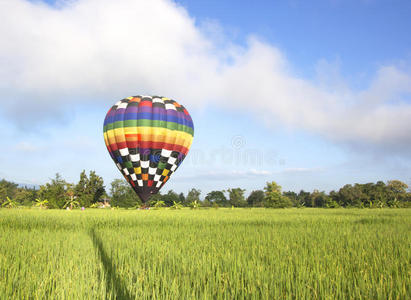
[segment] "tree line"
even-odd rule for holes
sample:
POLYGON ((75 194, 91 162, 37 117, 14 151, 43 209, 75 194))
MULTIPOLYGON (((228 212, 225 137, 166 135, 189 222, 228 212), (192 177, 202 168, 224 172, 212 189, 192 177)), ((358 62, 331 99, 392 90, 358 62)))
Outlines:
MULTIPOLYGON (((192 188, 187 194, 177 193, 170 189, 167 193, 153 195, 150 200, 149 206, 156 207, 165 207, 180 208, 185 206, 193 208, 206 207, 258 207, 275 208, 298 207, 319 207, 330 208, 347 207, 370 208, 397 207, 411 207, 411 192, 406 184, 398 180, 392 180, 387 182, 378 181, 377 183, 355 184, 348 184, 336 191, 328 192, 315 190, 311 192, 302 190, 297 193, 293 191, 282 191, 282 187, 275 182, 268 182, 263 190, 254 190, 246 197, 244 189, 238 188, 211 191, 202 198, 200 189, 192 188)), ((111 182, 109 190, 105 187, 103 178, 91 170, 88 175, 84 169, 80 175, 79 181, 75 184, 67 182, 58 174, 47 183, 37 188, 24 187, 4 179, 0 180, 0 206, 9 208, 25 206, 36 206, 42 208, 52 208, 56 209, 82 207, 98 207, 105 203, 110 203, 111 207, 135 208, 143 206, 141 201, 126 181, 122 179, 116 179, 111 182)))

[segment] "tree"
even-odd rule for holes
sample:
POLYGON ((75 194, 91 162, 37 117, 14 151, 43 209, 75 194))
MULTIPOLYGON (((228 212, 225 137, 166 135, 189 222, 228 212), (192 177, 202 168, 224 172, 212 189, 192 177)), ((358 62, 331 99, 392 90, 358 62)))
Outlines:
POLYGON ((387 195, 387 191, 385 183, 381 181, 379 181, 375 184, 373 184, 372 188, 369 192, 370 196, 370 207, 383 207, 387 201, 388 196, 387 195))
POLYGON ((296 193, 292 191, 286 191, 288 192, 283 192, 283 196, 284 196, 290 199, 292 203, 292 206, 298 207, 300 206, 299 204, 298 197, 297 193, 296 193))
POLYGON ((407 191, 408 185, 398 180, 390 180, 392 181, 388 181, 387 186, 386 186, 389 197, 387 201, 387 205, 390 207, 398 207, 400 206, 400 202, 406 202, 407 200, 407 191))
POLYGON ((166 205, 165 204, 163 200, 162 201, 162 196, 159 191, 159 193, 155 194, 154 194, 150 197, 149 206, 156 207, 156 204, 160 202, 163 204, 159 204, 161 208, 162 207, 166 205))
POLYGON ((134 191, 125 180, 120 179, 116 179, 111 182, 111 190, 110 188, 111 196, 111 206, 116 207, 114 206, 125 207, 133 207, 141 203, 140 199, 138 197, 135 193, 134 191))
POLYGON ((11 182, 7 181, 4 179, 3 178, 0 182, 0 204, 6 201, 7 197, 11 198, 12 200, 15 196, 17 192, 18 184, 11 182))
POLYGON ((94 172, 96 171, 90 171, 89 175, 89 179, 86 190, 88 194, 92 195, 92 203, 96 203, 100 201, 101 201, 101 197, 105 194, 105 190, 104 183, 103 179, 94 172))
POLYGON ((77 200, 76 201, 74 197, 70 197, 66 202, 64 206, 64 208, 65 208, 69 207, 71 211, 74 207, 75 208, 80 206, 80 204, 77 200))
POLYGON ((406 200, 402 203, 402 207, 404 207, 411 208, 411 192, 407 192, 405 199, 406 200))
POLYGON ((169 208, 177 210, 178 209, 182 209, 183 207, 183 205, 181 203, 174 201, 172 206, 169 208))
POLYGON ((276 183, 276 182, 272 181, 271 183, 267 181, 267 184, 265 188, 264 187, 265 193, 265 205, 266 207, 279 208, 291 207, 292 205, 291 200, 281 194, 281 186, 276 183))
POLYGON ((160 200, 159 200, 155 202, 153 206, 154 208, 159 209, 163 207, 165 207, 165 205, 164 201, 160 200))
POLYGON ((164 201, 165 205, 169 207, 173 205, 176 201, 177 204, 179 202, 179 198, 178 194, 173 191, 174 190, 169 190, 167 193, 167 194, 162 195, 161 200, 164 201))
POLYGON ((311 205, 310 197, 310 193, 308 192, 303 191, 305 190, 300 190, 299 194, 297 196, 297 203, 298 201, 297 207, 310 207, 311 205))
POLYGON ((179 202, 185 205, 188 204, 186 200, 186 198, 184 194, 184 193, 181 192, 179 195, 179 202))
POLYGON ((215 205, 224 207, 229 206, 228 200, 227 199, 223 191, 212 191, 208 193, 205 198, 205 205, 207 206, 211 206, 215 205))
POLYGON ((95 171, 90 171, 88 178, 84 169, 80 175, 79 181, 74 188, 75 194, 80 204, 81 205, 87 207, 93 204, 101 201, 102 197, 106 193, 104 183, 102 177, 98 176, 95 171))
POLYGON ((349 206, 356 207, 361 207, 363 206, 360 199, 361 199, 361 193, 362 193, 358 186, 353 186, 350 184, 346 184, 348 185, 345 185, 340 189, 338 193, 339 195, 340 205, 345 207, 349 206))
POLYGON ((264 206, 264 200, 265 194, 264 196, 264 191, 260 190, 256 190, 251 192, 247 199, 248 206, 253 207, 260 207, 264 206))
POLYGON ((8 195, 6 187, 0 185, 0 205, 5 202, 7 197, 8 197, 8 195))
POLYGON ((321 192, 317 190, 314 190, 312 194, 311 192, 310 198, 311 202, 311 207, 324 207, 328 208, 333 207, 337 204, 335 203, 333 203, 333 201, 331 197, 327 195, 326 194, 324 191, 321 192))
POLYGON ((44 199, 37 198, 35 201, 34 206, 36 207, 40 207, 38 208, 43 209, 47 208, 48 202, 48 200, 44 199))
POLYGON ((49 183, 40 187, 39 193, 39 197, 44 199, 48 199, 50 208, 63 208, 63 207, 67 200, 67 196, 66 191, 67 182, 63 180, 58 172, 53 180, 49 183))
POLYGON ((9 199, 11 198, 7 196, 6 199, 7 200, 2 203, 2 207, 11 208, 13 208, 17 206, 17 203, 11 199, 9 199))
POLYGON ((89 184, 89 180, 86 174, 86 173, 84 169, 80 174, 80 178, 78 183, 75 185, 74 190, 75 195, 77 198, 81 206, 88 207, 92 204, 93 195, 89 193, 88 192, 87 187, 89 184))
POLYGON ((340 207, 338 199, 338 193, 333 190, 329 193, 330 201, 331 201, 330 204, 330 208, 335 208, 340 207))
POLYGON ((408 185, 398 180, 392 180, 387 182, 387 188, 392 192, 398 194, 402 194, 406 193, 407 189, 408 189, 408 185))
POLYGON ((194 202, 194 201, 199 202, 200 202, 200 197, 201 191, 198 189, 192 188, 188 193, 186 198, 185 201, 186 202, 180 202, 186 205, 188 205, 194 202))
POLYGON ((360 203, 360 207, 371 207, 373 206, 373 202, 371 194, 372 189, 373 191, 374 185, 373 183, 367 183, 365 184, 355 184, 354 186, 358 191, 359 189, 359 193, 358 195, 360 203))
POLYGON ((65 208, 69 207, 70 209, 71 210, 76 207, 80 206, 80 203, 75 199, 78 197, 76 197, 74 192, 74 188, 73 184, 67 184, 66 187, 66 194, 68 198, 68 199, 63 207, 65 208))
POLYGON ((29 206, 31 206, 33 202, 35 199, 37 193, 36 190, 32 189, 23 188, 19 188, 16 193, 14 199, 14 201, 20 205, 29 206))
POLYGON ((235 188, 231 189, 226 190, 229 194, 229 202, 231 206, 238 207, 245 207, 247 204, 244 195, 245 190, 240 188, 235 188))
POLYGON ((196 209, 200 208, 201 205, 199 201, 195 200, 189 204, 189 207, 192 209, 196 209))

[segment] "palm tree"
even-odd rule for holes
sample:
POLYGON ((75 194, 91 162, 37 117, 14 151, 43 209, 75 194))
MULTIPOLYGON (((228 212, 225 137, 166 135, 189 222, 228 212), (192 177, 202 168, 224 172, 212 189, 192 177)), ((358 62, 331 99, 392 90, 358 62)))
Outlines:
POLYGON ((98 208, 99 207, 99 203, 94 203, 90 205, 90 208, 98 208))
POLYGON ((2 205, 2 207, 13 208, 17 205, 15 201, 11 200, 7 195, 6 200, 2 205))
POLYGON ((69 184, 67 186, 67 191, 66 193, 68 197, 69 195, 69 200, 65 203, 64 208, 66 208, 70 206, 70 210, 71 210, 76 207, 80 206, 80 203, 74 199, 78 198, 75 195, 74 197, 74 192, 73 185, 69 184))
POLYGON ((165 202, 161 200, 159 200, 154 204, 154 208, 157 209, 159 209, 165 206, 165 202))
POLYGON ((179 202, 173 201, 173 205, 169 208, 174 209, 182 209, 183 205, 179 202))
POLYGON ((66 204, 65 202, 64 208, 70 207, 70 210, 72 210, 72 209, 80 206, 80 203, 74 199, 76 198, 72 196, 69 200, 67 200, 66 204))
POLYGON ((41 200, 40 198, 36 198, 38 199, 35 199, 35 207, 39 207, 40 209, 47 208, 48 200, 41 200))
POLYGON ((199 204, 198 200, 194 200, 194 201, 190 203, 191 210, 192 209, 198 209, 200 206, 200 202, 199 204))

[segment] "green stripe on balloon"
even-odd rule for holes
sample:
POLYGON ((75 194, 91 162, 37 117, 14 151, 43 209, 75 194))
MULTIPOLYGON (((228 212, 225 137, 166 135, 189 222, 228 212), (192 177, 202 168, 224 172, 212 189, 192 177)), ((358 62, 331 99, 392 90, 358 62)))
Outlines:
POLYGON ((104 126, 104 132, 108 131, 109 129, 113 129, 130 127, 134 127, 138 126, 145 127, 145 126, 149 127, 168 128, 166 129, 182 131, 188 133, 192 135, 194 134, 194 130, 190 127, 173 122, 162 121, 156 120, 138 119, 140 120, 135 120, 117 121, 112 123, 108 123, 108 124, 104 126))

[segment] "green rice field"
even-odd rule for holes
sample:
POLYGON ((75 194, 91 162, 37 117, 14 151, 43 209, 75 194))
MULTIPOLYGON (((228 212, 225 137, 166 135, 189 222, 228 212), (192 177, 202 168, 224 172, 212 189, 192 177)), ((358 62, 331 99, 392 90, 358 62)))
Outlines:
POLYGON ((0 209, 0 299, 411 299, 411 209, 259 209, 236 209, 166 210, 115 210, 93 209, 66 211, 60 210, 0 209))

